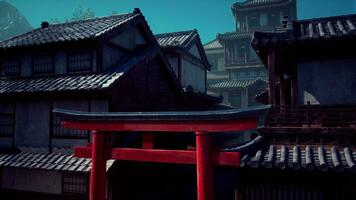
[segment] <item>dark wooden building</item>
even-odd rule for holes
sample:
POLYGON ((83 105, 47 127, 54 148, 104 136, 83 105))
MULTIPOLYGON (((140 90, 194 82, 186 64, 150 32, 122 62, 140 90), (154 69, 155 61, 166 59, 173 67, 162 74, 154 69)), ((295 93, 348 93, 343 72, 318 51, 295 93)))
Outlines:
MULTIPOLYGON (((52 115, 52 109, 57 108, 102 112, 119 111, 142 111, 179 110, 189 108, 186 103, 184 93, 180 83, 171 69, 169 62, 150 29, 144 17, 139 10, 135 9, 132 13, 90 19, 57 24, 42 23, 41 27, 27 33, 0 42, 0 148, 1 196, 10 195, 12 199, 86 199, 88 192, 88 176, 91 169, 91 160, 74 158, 72 154, 72 146, 84 145, 90 142, 90 133, 86 131, 73 130, 60 127, 59 120, 52 115)), ((109 170, 112 163, 108 162, 107 166, 109 170)))
MULTIPOLYGON (((283 18, 296 19, 296 0, 248 0, 243 2, 237 2, 232 5, 232 11, 236 25, 236 31, 216 35, 217 42, 222 45, 224 64, 224 68, 213 67, 211 73, 210 78, 209 90, 224 96, 224 102, 238 108, 252 106, 259 104, 253 98, 245 102, 250 96, 254 96, 263 90, 267 85, 267 72, 259 58, 250 44, 254 31, 274 31, 277 27, 281 26, 281 22, 283 18), (256 87, 250 87, 250 84, 260 79, 265 80, 264 86, 260 85, 256 85, 256 87), (214 80, 214 77, 221 77, 224 70, 228 73, 228 78, 221 80, 214 80), (249 87, 240 87, 248 82, 249 87)), ((220 64, 215 61, 221 59, 221 52, 216 49, 211 50, 207 49, 208 54, 212 63, 220 64)), ((209 46, 216 43, 212 42, 209 46)))
POLYGON ((266 117, 265 127, 258 129, 259 136, 249 143, 233 150, 243 152, 242 163, 242 168, 238 170, 236 199, 310 199, 314 200, 323 199, 356 199, 356 193, 356 137, 356 111, 355 107, 356 55, 352 50, 356 43, 356 15, 348 15, 296 21, 285 21, 283 28, 275 32, 255 32, 252 41, 252 45, 269 70, 269 88, 264 99, 273 106, 266 117))

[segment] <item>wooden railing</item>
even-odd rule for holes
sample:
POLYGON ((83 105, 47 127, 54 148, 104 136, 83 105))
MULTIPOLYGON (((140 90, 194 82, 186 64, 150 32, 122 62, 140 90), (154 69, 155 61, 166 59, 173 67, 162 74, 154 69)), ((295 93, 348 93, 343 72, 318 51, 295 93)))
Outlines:
POLYGON ((277 127, 281 126, 288 127, 351 127, 356 128, 356 105, 350 106, 335 106, 313 105, 304 105, 302 106, 278 106, 274 107, 267 113, 265 122, 267 127, 277 127))

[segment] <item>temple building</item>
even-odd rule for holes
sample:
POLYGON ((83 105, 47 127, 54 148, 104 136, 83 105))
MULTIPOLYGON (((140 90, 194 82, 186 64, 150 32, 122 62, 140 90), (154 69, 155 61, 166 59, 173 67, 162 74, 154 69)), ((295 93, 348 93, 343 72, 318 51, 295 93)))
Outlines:
POLYGON ((280 26, 283 18, 296 19, 296 0, 248 0, 244 2, 237 2, 232 5, 232 11, 236 27, 235 31, 222 34, 218 34, 216 39, 204 45, 209 60, 212 64, 212 68, 208 76, 209 90, 223 96, 224 103, 238 108, 242 108, 259 104, 254 98, 256 94, 260 93, 267 85, 267 72, 250 44, 254 31, 273 31, 280 26))
POLYGON ((350 15, 292 21, 285 21, 281 30, 274 32, 257 32, 253 34, 252 45, 267 68, 269 75, 269 85, 267 90, 259 96, 261 101, 273 106, 266 116, 265 127, 258 129, 259 135, 252 141, 233 150, 242 153, 241 167, 238 171, 236 199, 260 199, 265 196, 274 199, 309 199, 313 200, 324 199, 356 199, 356 193, 356 142, 355 138, 356 128, 355 90, 356 82, 356 56, 354 52, 350 51, 356 43, 356 15, 350 15))

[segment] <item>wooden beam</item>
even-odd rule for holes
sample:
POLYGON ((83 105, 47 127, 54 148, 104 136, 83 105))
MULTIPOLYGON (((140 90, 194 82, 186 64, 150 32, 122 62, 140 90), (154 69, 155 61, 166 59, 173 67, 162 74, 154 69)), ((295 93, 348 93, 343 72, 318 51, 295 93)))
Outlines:
POLYGON ((118 134, 123 133, 122 131, 152 131, 167 132, 167 134, 174 132, 181 132, 179 133, 190 132, 202 131, 209 132, 219 132, 236 131, 251 130, 257 128, 257 119, 252 118, 250 119, 243 119, 220 121, 192 121, 179 123, 170 121, 148 121, 126 122, 112 122, 108 121, 90 122, 82 121, 84 122, 68 122, 66 121, 62 122, 63 127, 70 128, 74 128, 84 130, 113 131, 120 131, 122 132, 115 132, 118 134))
MULTIPOLYGON (((113 148, 107 150, 106 159, 122 160, 131 161, 143 162, 166 163, 185 164, 189 164, 196 165, 196 152, 193 150, 172 150, 150 149, 124 148, 113 148)), ((212 159, 213 165, 218 166, 240 167, 240 152, 226 152, 214 151, 212 154, 212 159)), ((92 154, 92 147, 74 147, 74 154, 76 157, 87 158, 91 158, 92 154)))
POLYGON ((297 75, 293 74, 290 80, 290 85, 291 89, 290 87, 291 93, 291 106, 296 106, 297 104, 297 80, 295 76, 297 75))
POLYGON ((269 104, 274 105, 275 105, 275 53, 274 49, 270 48, 268 51, 268 63, 269 81, 269 104))
POLYGON ((284 76, 282 73, 279 77, 279 83, 280 81, 279 90, 280 102, 280 106, 284 107, 285 105, 285 81, 284 76))

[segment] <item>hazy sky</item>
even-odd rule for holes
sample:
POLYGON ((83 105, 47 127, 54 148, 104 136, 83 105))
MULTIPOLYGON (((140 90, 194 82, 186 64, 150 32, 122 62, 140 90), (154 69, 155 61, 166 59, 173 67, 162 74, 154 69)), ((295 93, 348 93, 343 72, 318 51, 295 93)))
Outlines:
MULTIPOLYGON (((65 17, 69 18, 74 10, 81 5, 84 8, 89 8, 94 11, 96 16, 102 16, 111 14, 114 9, 119 13, 123 13, 132 12, 134 7, 139 7, 147 19, 150 26, 154 33, 177 31, 197 28, 204 43, 214 39, 217 33, 222 33, 234 30, 234 22, 230 7, 237 0, 6 0, 20 10, 32 25, 34 27, 38 27, 42 21, 49 21, 53 18, 64 19, 65 17)), ((356 0, 297 0, 298 18, 301 19, 346 14, 356 14, 356 0)))

